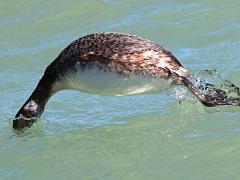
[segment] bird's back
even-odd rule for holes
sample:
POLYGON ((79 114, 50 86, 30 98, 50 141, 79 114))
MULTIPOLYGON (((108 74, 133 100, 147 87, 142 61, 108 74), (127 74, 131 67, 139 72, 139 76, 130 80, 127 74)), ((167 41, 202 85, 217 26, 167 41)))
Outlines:
POLYGON ((53 70, 65 72, 65 70, 69 69, 77 63, 84 69, 87 68, 97 67, 106 71, 113 71, 126 76, 134 74, 138 74, 158 77, 163 76, 167 76, 171 75, 171 71, 169 68, 174 67, 172 68, 177 69, 182 66, 179 61, 168 51, 161 46, 154 42, 137 36, 128 34, 112 32, 99 32, 82 37, 74 41, 62 51, 56 59, 51 65, 51 69, 53 70))

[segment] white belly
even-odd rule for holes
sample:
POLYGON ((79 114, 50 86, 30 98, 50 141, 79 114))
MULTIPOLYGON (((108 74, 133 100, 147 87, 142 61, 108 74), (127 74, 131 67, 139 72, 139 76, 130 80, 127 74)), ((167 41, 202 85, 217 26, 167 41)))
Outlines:
POLYGON ((53 86, 54 91, 58 91, 64 89, 71 89, 78 90, 83 92, 102 95, 113 96, 123 96, 137 94, 158 92, 171 85, 173 80, 169 79, 159 78, 154 78, 143 76, 139 76, 133 75, 129 77, 124 77, 116 73, 112 72, 105 72, 96 68, 94 69, 82 71, 80 70, 76 73, 68 73, 59 81, 53 86))

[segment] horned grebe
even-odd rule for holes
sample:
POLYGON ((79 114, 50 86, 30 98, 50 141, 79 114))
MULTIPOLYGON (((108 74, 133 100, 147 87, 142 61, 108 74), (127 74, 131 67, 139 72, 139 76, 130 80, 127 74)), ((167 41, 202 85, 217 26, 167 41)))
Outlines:
POLYGON ((52 95, 61 90, 68 89, 76 89, 84 92, 105 95, 111 95, 120 96, 160 91, 163 88, 173 84, 184 85, 206 106, 229 105, 240 105, 240 98, 229 98, 223 90, 211 88, 211 94, 205 93, 196 85, 196 81, 192 76, 171 53, 156 43, 151 41, 134 35, 112 32, 99 32, 82 37, 74 41, 62 51, 54 61, 47 67, 43 76, 35 89, 29 98, 20 109, 16 115, 16 118, 13 122, 13 128, 19 130, 25 127, 30 127, 37 117, 41 115, 47 102, 52 95))

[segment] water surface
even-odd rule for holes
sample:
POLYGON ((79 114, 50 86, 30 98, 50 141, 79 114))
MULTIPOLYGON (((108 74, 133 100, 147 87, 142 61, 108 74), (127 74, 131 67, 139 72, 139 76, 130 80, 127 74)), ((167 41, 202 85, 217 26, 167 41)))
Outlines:
POLYGON ((98 31, 115 31, 133 33, 153 40, 165 46, 190 70, 195 74, 205 69, 217 70, 223 78, 230 80, 240 86, 240 67, 239 58, 240 40, 239 1, 235 0, 223 1, 216 0, 188 1, 157 1, 153 0, 147 1, 138 0, 130 1, 111 0, 93 1, 68 1, 64 0, 47 2, 21 0, 23 1, 0 1, 0 147, 0 179, 132 179, 227 179, 240 179, 240 107, 230 107, 205 108, 185 89, 181 87, 175 87, 158 94, 154 94, 122 97, 106 97, 87 94, 75 91, 65 91, 57 94, 50 100, 40 121, 36 124, 23 135, 18 136, 11 130, 12 119, 20 107, 32 92, 44 71, 45 67, 59 54, 63 48, 73 40, 83 35, 98 31))

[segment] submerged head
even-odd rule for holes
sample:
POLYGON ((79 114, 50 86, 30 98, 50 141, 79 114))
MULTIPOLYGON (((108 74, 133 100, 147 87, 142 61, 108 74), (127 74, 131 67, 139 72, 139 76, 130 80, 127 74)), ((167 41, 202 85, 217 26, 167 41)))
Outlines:
POLYGON ((22 107, 18 112, 16 115, 14 120, 13 121, 13 125, 12 127, 17 130, 21 130, 27 127, 31 127, 34 122, 35 122, 38 116, 39 118, 43 111, 43 107, 41 106, 33 100, 29 99, 22 107))
POLYGON ((14 120, 13 121, 13 125, 12 127, 17 130, 21 130, 27 127, 30 128, 34 122, 35 122, 36 118, 33 118, 29 119, 22 116, 22 117, 17 118, 14 120))

